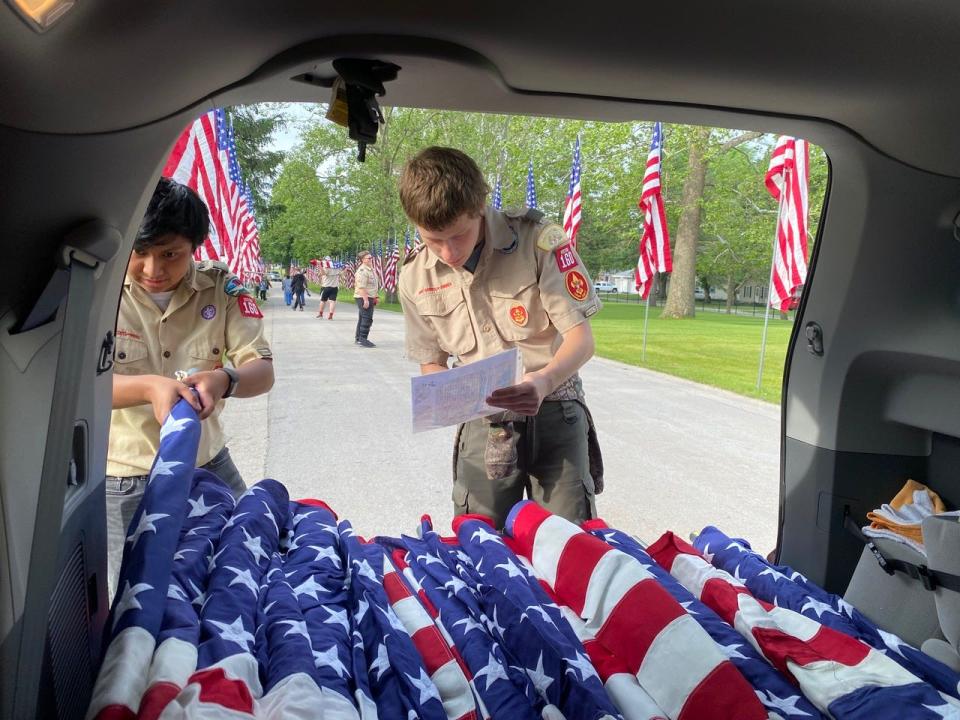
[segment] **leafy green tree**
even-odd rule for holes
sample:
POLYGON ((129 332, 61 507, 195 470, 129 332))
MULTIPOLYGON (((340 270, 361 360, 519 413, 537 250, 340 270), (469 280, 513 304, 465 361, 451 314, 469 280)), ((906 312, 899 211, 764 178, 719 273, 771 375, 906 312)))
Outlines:
POLYGON ((269 207, 270 187, 284 159, 284 153, 270 149, 274 133, 283 128, 287 122, 281 105, 274 103, 265 103, 257 105, 235 106, 230 111, 230 118, 233 123, 238 162, 241 167, 244 181, 250 187, 254 202, 254 207, 260 226, 268 223, 274 213, 269 207))

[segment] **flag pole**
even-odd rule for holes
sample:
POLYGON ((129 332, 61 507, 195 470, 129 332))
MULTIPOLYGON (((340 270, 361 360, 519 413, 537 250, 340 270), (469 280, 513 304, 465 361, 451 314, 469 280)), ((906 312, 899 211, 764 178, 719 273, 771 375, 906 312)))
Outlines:
POLYGON ((769 318, 772 282, 776 257, 776 247, 780 226, 779 220, 780 216, 778 211, 777 225, 775 231, 773 245, 773 250, 770 273, 768 281, 768 291, 765 303, 765 314, 761 348, 760 352, 759 365, 756 389, 759 394, 761 385, 764 366, 765 350, 769 318))
POLYGON ((655 281, 659 276, 659 273, 654 273, 654 276, 651 280, 651 286, 646 300, 642 350, 642 362, 645 362, 645 355, 647 340, 647 335, 649 312, 651 301, 651 295, 653 294, 655 281))

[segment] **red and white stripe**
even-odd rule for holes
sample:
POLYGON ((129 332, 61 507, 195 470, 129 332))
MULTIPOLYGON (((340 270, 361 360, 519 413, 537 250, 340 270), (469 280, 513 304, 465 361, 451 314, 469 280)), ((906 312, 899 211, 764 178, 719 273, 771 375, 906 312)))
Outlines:
POLYGON ((765 179, 766 186, 771 195, 779 201, 777 228, 771 276, 770 306, 782 311, 789 310, 793 303, 795 290, 806 282, 807 268, 807 238, 809 147, 805 140, 781 135, 776 144, 765 179))
POLYGON ((462 660, 430 616, 419 598, 412 593, 389 558, 385 554, 383 585, 392 608, 411 637, 415 646, 420 654, 427 672, 437 688, 448 718, 452 720, 477 720, 478 716, 473 691, 462 666, 462 660))
POLYGON ((648 553, 689 591, 736 629, 778 670, 796 681, 804 695, 822 712, 827 713, 832 702, 861 687, 907 685, 921 682, 918 678, 888 657, 855 638, 825 626, 799 613, 758 600, 736 578, 713 566, 692 546, 668 532, 647 549, 648 553))
POLYGON ((163 175, 194 189, 210 210, 210 233, 195 254, 196 260, 211 259, 225 262, 231 271, 245 281, 262 272, 259 236, 253 213, 238 184, 231 180, 229 172, 229 159, 227 151, 218 149, 215 115, 213 111, 203 115, 186 128, 176 142, 163 170, 163 175))
POLYGON ((585 622, 582 631, 591 636, 631 674, 667 717, 688 720, 696 718, 760 720, 768 717, 750 685, 695 620, 667 592, 639 561, 613 548, 563 518, 551 514, 535 503, 527 502, 516 510, 510 530, 516 550, 528 558, 540 577, 550 586, 555 597, 585 622))
POLYGON ((388 292, 394 292, 397 287, 397 271, 399 259, 399 247, 394 247, 390 255, 386 266, 384 270, 384 280, 383 287, 388 292))
POLYGON ((647 161, 642 190, 638 205, 644 214, 644 225, 638 251, 639 256, 635 276, 635 284, 642 298, 646 300, 652 287, 655 275, 673 271, 669 234, 663 202, 660 171, 661 167, 662 139, 652 145, 647 161))
POLYGON ((232 225, 229 213, 220 212, 221 208, 226 209, 222 198, 229 197, 227 186, 229 179, 225 153, 220 153, 217 146, 214 113, 209 111, 186 128, 176 142, 164 168, 163 175, 194 189, 206 203, 210 212, 210 233, 194 256, 198 259, 221 260, 230 264, 234 249, 228 227, 232 225))

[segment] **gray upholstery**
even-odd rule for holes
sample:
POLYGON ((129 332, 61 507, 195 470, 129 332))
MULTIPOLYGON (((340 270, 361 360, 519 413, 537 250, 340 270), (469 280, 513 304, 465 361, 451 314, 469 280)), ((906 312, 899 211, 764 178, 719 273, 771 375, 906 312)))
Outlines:
MULTIPOLYGON (((922 529, 929 567, 934 570, 960 576, 960 525, 956 516, 941 516, 926 517, 922 523, 922 529)), ((926 593, 933 596, 944 642, 924 645, 922 649, 955 669, 960 670, 960 656, 957 651, 960 646, 960 593, 938 587, 933 593, 926 593)))
MULTIPOLYGON (((887 574, 882 570, 873 554, 865 547, 843 598, 880 627, 897 635, 912 646, 919 647, 929 638, 941 638, 934 593, 926 590, 922 584, 901 573, 887 574)), ((882 538, 874 538, 874 543, 885 556, 919 565, 928 563, 923 556, 906 545, 882 538)), ((957 617, 960 622, 960 612, 957 617)))

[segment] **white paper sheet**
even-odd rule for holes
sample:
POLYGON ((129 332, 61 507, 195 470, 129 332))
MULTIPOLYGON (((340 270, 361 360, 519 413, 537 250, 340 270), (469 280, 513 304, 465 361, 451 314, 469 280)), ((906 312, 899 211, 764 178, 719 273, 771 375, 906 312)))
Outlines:
POLYGON ((494 390, 518 384, 522 376, 522 364, 519 349, 513 348, 496 355, 446 371, 413 377, 411 381, 411 390, 413 433, 454 425, 502 411, 486 404, 485 400, 494 390))

